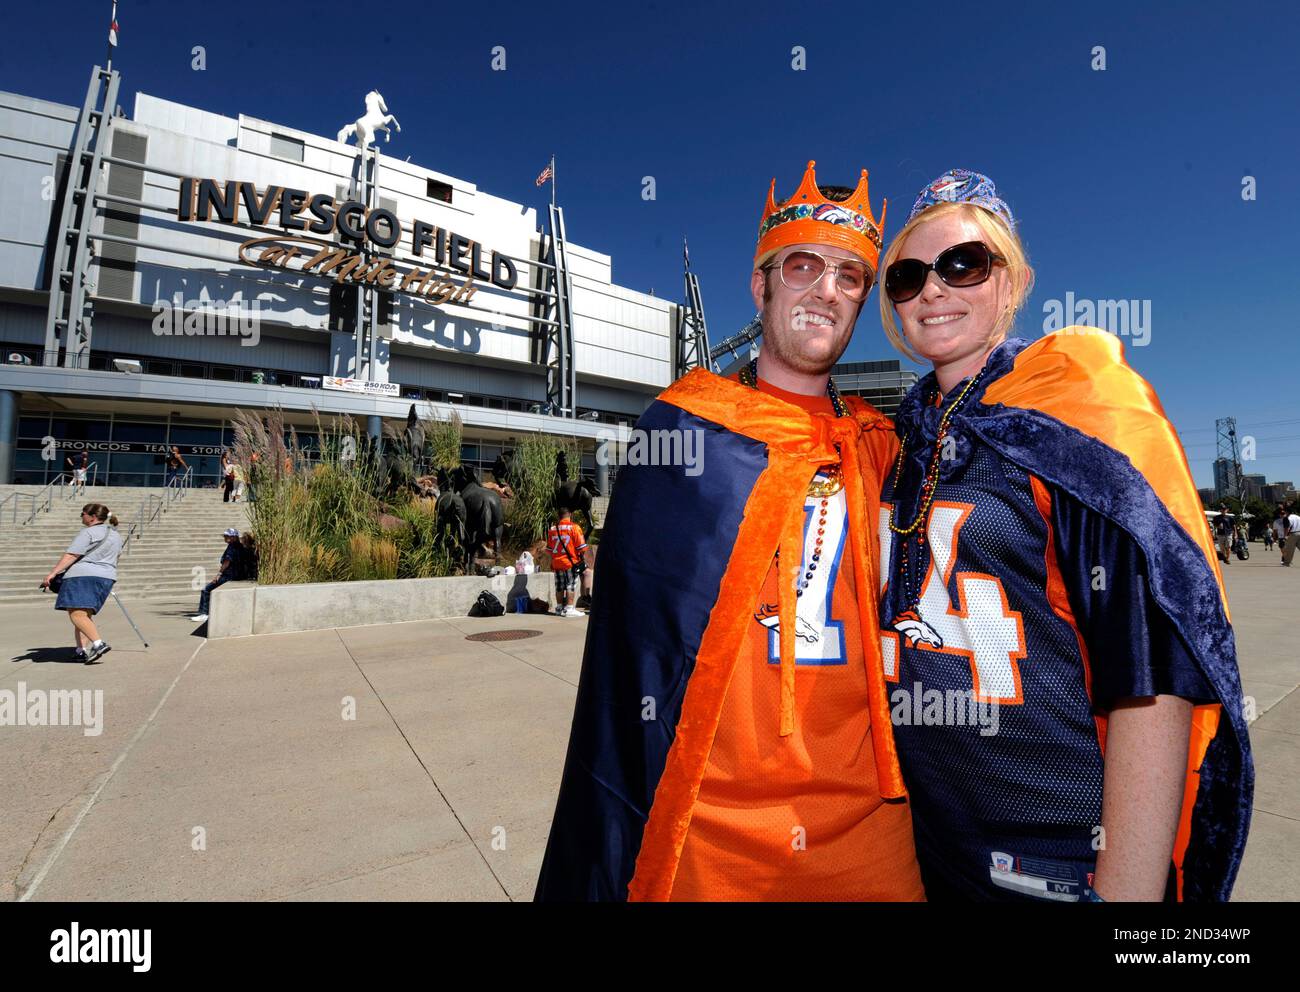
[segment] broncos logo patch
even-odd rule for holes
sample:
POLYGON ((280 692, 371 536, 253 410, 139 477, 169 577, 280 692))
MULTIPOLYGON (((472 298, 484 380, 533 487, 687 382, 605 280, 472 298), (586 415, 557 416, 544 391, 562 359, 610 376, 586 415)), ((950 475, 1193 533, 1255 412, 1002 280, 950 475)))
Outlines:
POLYGON ((943 648, 943 640, 937 631, 916 613, 909 610, 898 615, 893 621, 891 626, 906 637, 910 646, 915 646, 922 641, 934 648, 943 648))
MULTIPOLYGON (((763 604, 758 611, 753 614, 755 620, 768 629, 779 633, 778 604, 763 604)), ((796 636, 814 644, 820 640, 820 634, 808 621, 796 614, 795 632, 796 636)))

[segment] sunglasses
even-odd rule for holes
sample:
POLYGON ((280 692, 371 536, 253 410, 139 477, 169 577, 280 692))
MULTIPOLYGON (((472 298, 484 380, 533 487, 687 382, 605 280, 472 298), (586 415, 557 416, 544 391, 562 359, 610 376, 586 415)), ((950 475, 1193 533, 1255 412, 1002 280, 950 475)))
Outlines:
POLYGON ((807 290, 823 278, 828 268, 834 270, 837 290, 850 300, 856 302, 864 299, 874 283, 874 273, 870 267, 860 260, 838 258, 833 261, 815 251, 797 249, 782 259, 768 263, 763 269, 777 268, 782 282, 787 288, 796 291, 807 290))
POLYGON ((885 274, 884 289, 891 302, 896 304, 913 299, 922 291, 930 271, 934 271, 947 286, 961 288, 975 286, 987 281, 995 264, 1006 264, 1006 260, 980 241, 972 241, 953 246, 940 253, 929 265, 916 258, 900 259, 889 266, 885 274))

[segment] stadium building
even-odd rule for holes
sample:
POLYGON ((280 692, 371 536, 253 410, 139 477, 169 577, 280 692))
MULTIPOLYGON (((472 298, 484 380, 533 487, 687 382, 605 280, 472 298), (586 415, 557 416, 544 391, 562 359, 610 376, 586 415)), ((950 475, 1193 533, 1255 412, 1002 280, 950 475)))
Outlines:
POLYGON ((216 485, 220 453, 233 442, 236 411, 280 412, 310 449, 318 416, 350 415, 376 436, 384 423, 404 420, 413 402, 444 417, 455 411, 464 422, 464 460, 485 467, 520 437, 536 432, 576 438, 583 450, 583 473, 607 481, 597 450, 680 374, 711 359, 697 286, 688 269, 683 305, 616 285, 610 256, 566 240, 562 209, 537 210, 484 192, 468 181, 389 156, 362 140, 389 118, 381 95, 369 93, 356 144, 244 115, 229 117, 140 93, 128 117, 118 109, 119 74, 96 67, 81 108, 0 92, 0 185, 5 199, 0 276, 0 483, 44 483, 59 475, 70 453, 89 450, 95 482, 114 485, 161 485, 166 450, 177 444, 201 485, 216 485))

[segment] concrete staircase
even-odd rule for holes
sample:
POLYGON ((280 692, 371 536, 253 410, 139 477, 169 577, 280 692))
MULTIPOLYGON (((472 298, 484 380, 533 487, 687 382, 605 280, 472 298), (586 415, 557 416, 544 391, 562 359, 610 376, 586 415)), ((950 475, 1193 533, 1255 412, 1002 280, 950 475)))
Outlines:
MULTIPOLYGON (((198 600, 193 569, 201 566, 205 582, 216 576, 225 544, 221 533, 230 526, 243 531, 249 527, 245 503, 223 504, 220 490, 192 489, 162 512, 146 529, 143 536, 134 538, 118 563, 118 579, 113 592, 137 600, 198 600)), ((37 589, 80 529, 78 510, 87 502, 104 503, 119 519, 118 530, 124 538, 141 510, 141 501, 148 495, 163 496, 161 488, 124 488, 99 486, 88 488, 83 496, 65 499, 56 493, 53 508, 25 526, 0 523, 0 604, 31 603, 52 606, 53 596, 37 589)), ((7 487, 11 490, 37 492, 38 487, 7 487)))

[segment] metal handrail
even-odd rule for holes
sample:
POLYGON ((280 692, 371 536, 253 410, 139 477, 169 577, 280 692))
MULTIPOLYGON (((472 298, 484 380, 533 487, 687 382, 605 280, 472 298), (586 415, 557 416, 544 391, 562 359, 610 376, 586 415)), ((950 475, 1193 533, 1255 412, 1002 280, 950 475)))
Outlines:
POLYGON ((31 497, 31 512, 23 521, 24 526, 32 522, 41 511, 47 512, 52 509, 54 487, 62 485, 65 478, 65 473, 60 473, 36 494, 23 494, 31 497))
POLYGON ((0 500, 0 523, 3 523, 6 512, 10 513, 10 522, 16 526, 19 500, 23 499, 34 500, 34 495, 29 493, 12 492, 0 500), (6 505, 12 503, 12 508, 6 511, 6 505))
POLYGON ((174 477, 166 483, 166 487, 169 492, 168 502, 172 503, 184 497, 186 491, 192 488, 193 466, 187 465, 183 474, 174 477))
POLYGON ((166 503, 166 497, 150 493, 143 497, 140 504, 140 509, 135 519, 130 525, 124 540, 121 553, 125 553, 129 550, 132 540, 138 537, 142 537, 150 524, 161 514, 166 503))
POLYGON ((142 498, 139 512, 128 528, 127 534, 123 542, 122 553, 127 553, 133 539, 143 537, 148 528, 152 524, 176 502, 181 499, 192 486, 193 466, 187 466, 185 472, 167 482, 162 495, 149 493, 142 498))
MULTIPOLYGON (((27 499, 28 514, 21 522, 24 527, 33 522, 41 512, 49 512, 53 505, 53 493, 57 487, 64 502, 72 498, 72 491, 75 487, 67 473, 61 473, 44 485, 38 493, 25 493, 13 492, 0 499, 0 523, 3 523, 7 512, 11 524, 18 526, 19 500, 27 499)), ((97 484, 98 462, 90 462, 87 467, 89 485, 97 484)))
MULTIPOLYGON (((83 492, 87 485, 93 486, 97 484, 97 478, 98 462, 89 462, 86 469, 88 477, 88 481, 82 484, 83 492)), ((65 501, 71 498, 76 486, 75 481, 69 481, 63 491, 65 501)), ((75 475, 71 478, 75 479, 75 475)))

